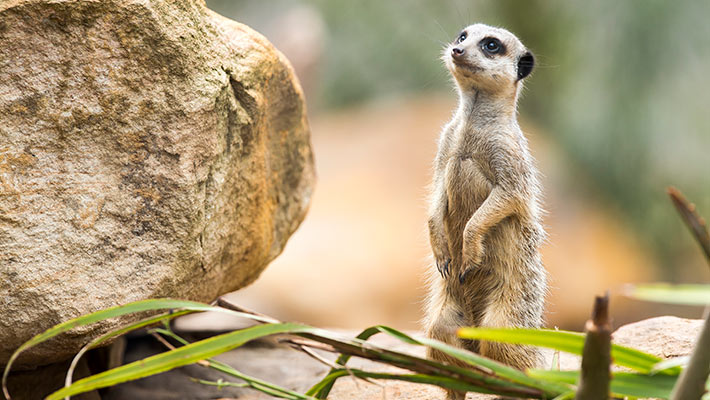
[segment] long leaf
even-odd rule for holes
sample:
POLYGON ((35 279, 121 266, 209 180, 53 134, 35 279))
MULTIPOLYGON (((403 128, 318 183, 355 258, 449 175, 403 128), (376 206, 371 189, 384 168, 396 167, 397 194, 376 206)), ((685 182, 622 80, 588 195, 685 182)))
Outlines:
MULTIPOLYGON (((246 382, 245 384, 255 389, 271 395, 275 397, 302 400, 314 400, 314 398, 309 396, 303 395, 299 393, 245 374, 226 364, 210 358, 206 359, 208 367, 224 373, 238 378, 246 382)), ((167 328, 165 329, 156 328, 151 331, 168 336, 185 346, 190 343, 167 328)))
MULTIPOLYGON (((326 380, 326 378, 341 369, 331 368, 327 376, 308 391, 308 393, 313 393, 316 398, 321 399, 326 399, 334 384, 337 377, 331 380, 326 380)), ((375 327, 371 327, 364 330, 356 336, 356 339, 367 341, 372 336, 380 332, 380 330, 375 327)), ((351 356, 347 354, 342 354, 336 359, 335 364, 345 366, 351 356)))
MULTIPOLYGON (((672 389, 678 377, 669 375, 651 375, 621 372, 612 373, 611 390, 613 395, 619 397, 630 397, 653 398, 667 399, 670 395, 672 389)), ((579 371, 561 371, 539 370, 531 370, 530 375, 543 379, 577 385, 579 381, 579 371)))
POLYGON ((148 299, 106 309, 72 319, 63 323, 58 324, 35 336, 20 346, 11 356, 5 368, 2 379, 2 386, 4 395, 7 399, 11 398, 7 390, 7 379, 10 371, 13 364, 22 352, 34 346, 50 339, 60 334, 81 326, 89 325, 104 320, 129 314, 150 311, 171 310, 215 311, 260 321, 272 322, 272 319, 234 311, 219 307, 215 307, 202 303, 190 301, 170 299, 148 299))
MULTIPOLYGON (((349 354, 409 370, 420 374, 433 375, 451 378, 467 383, 473 387, 484 389, 483 393, 494 392, 504 395, 511 394, 524 395, 528 397, 540 398, 541 396, 550 397, 540 390, 506 380, 495 375, 491 370, 478 367, 464 368, 386 349, 357 339, 347 342, 308 334, 304 336, 323 343, 332 347, 330 351, 335 351, 345 354, 349 354)), ((306 394, 312 394, 320 392, 322 388, 329 386, 330 382, 319 382, 306 394)), ((335 375, 335 379, 343 375, 335 375)))
MULTIPOLYGON (((458 332, 459 337, 469 339, 484 340, 517 344, 530 345, 550 348, 578 355, 582 354, 585 335, 576 332, 520 328, 461 328, 458 332)), ((661 359, 653 355, 634 349, 618 345, 612 345, 611 354, 614 363, 644 373, 649 373, 652 369, 661 359)), ((679 373, 679 369, 672 369, 670 373, 679 373)))
POLYGON ((69 386, 73 378, 73 372, 81 357, 89 350, 109 340, 114 337, 120 336, 132 331, 167 320, 196 311, 190 310, 184 310, 182 311, 166 313, 143 319, 131 324, 109 332, 96 338, 82 347, 73 359, 67 372, 67 375, 65 381, 65 386, 69 386))
POLYGON ((625 290, 625 295, 629 297, 641 300, 673 304, 704 306, 710 304, 710 285, 694 284, 682 284, 674 285, 662 283, 657 284, 635 285, 629 285, 625 290))
POLYGON ((103 320, 128 314, 153 310, 160 310, 177 308, 188 305, 197 307, 204 306, 202 303, 188 302, 178 300, 166 299, 150 299, 136 302, 121 306, 117 306, 75 318, 66 322, 58 324, 35 336, 20 346, 11 356, 4 370, 2 381, 3 391, 6 398, 10 400, 10 396, 7 390, 7 378, 13 364, 22 352, 34 346, 62 333, 78 327, 95 323, 103 320))
MULTIPOLYGON (((373 335, 371 330, 375 330, 389 335, 405 343, 420 346, 427 346, 443 352, 451 356, 480 370, 487 371, 490 376, 506 380, 524 387, 533 388, 543 391, 544 395, 551 398, 569 391, 569 386, 542 381, 529 377, 523 372, 466 350, 448 345, 438 341, 426 338, 414 338, 398 330, 385 326, 374 326, 362 332, 364 335, 367 331, 368 337, 373 335)), ((355 341, 366 343, 364 340, 356 339, 355 341)), ((309 391, 310 395, 318 391, 313 392, 309 391)))
POLYGON ((690 356, 682 356, 660 361, 653 367, 651 373, 653 374, 681 367, 685 367, 690 359, 690 356))
POLYGON ((74 382, 71 386, 60 389, 48 396, 46 400, 57 400, 69 396, 153 375, 209 358, 240 346, 251 340, 265 336, 281 333, 306 331, 311 328, 298 324, 288 323, 260 325, 216 336, 134 362, 74 382))
POLYGON ((434 348, 469 364, 469 365, 487 368, 498 376, 520 384, 539 389, 545 392, 549 395, 555 396, 568 391, 570 388, 563 385, 557 385, 530 377, 521 371, 475 353, 428 338, 423 338, 415 339, 401 332, 389 327, 383 326, 381 328, 390 335, 411 344, 417 344, 434 348))
MULTIPOLYGON (((474 371, 452 366, 439 365, 440 368, 453 370, 458 379, 445 376, 437 376, 426 374, 399 375, 394 374, 392 379, 416 381, 417 377, 429 376, 433 378, 426 383, 437 385, 441 383, 445 387, 451 387, 451 381, 455 382, 460 386, 465 385, 468 390, 484 393, 493 393, 539 397, 539 391, 488 376, 476 375, 474 371), (485 384, 490 384, 489 388, 469 383, 466 378, 471 376, 485 384)), ((226 365, 208 358, 209 367, 216 369, 244 380, 251 384, 257 383, 251 387, 265 386, 280 393, 305 399, 309 397, 310 391, 305 396, 263 381, 259 381, 255 378, 246 376, 226 365)), ((352 341, 342 340, 339 335, 316 328, 305 327, 301 335, 315 340, 321 340, 325 343, 356 346, 361 336, 352 341)), ((383 349, 381 356, 394 364, 405 367, 413 367, 405 362, 401 364, 396 364, 403 360, 421 363, 424 361, 433 365, 437 364, 429 360, 423 360, 413 356, 383 349)), ((311 390, 316 391, 326 385, 331 385, 339 377, 344 375, 340 372, 328 376, 311 390)), ((187 345, 186 341, 169 330, 157 328, 152 331, 167 335, 181 343, 187 345)), ((382 379, 388 374, 379 374, 377 378, 382 379)), ((331 372, 342 371, 351 371, 346 369, 337 369, 331 372)), ((361 375, 370 373, 361 371, 361 375)), ((370 354, 374 349, 368 349, 370 354)))
MULTIPOLYGON (((339 335, 319 329, 296 324, 272 324, 257 326, 207 339, 126 365, 75 382, 72 386, 60 390, 50 395, 47 399, 58 399, 62 397, 116 384, 166 371, 173 368, 192 363, 235 348, 247 341, 260 337, 277 333, 308 334, 308 337, 326 339, 330 344, 339 341, 339 335)), ((499 391, 504 394, 520 393, 535 395, 536 391, 507 382, 497 382, 502 386, 499 391)), ((492 391, 479 386, 470 385, 466 386, 485 393, 492 391)), ((394 352, 386 352, 391 357, 414 357, 394 352)), ((474 372, 454 367, 448 367, 458 369, 462 376, 474 372)), ((480 379, 496 382, 496 378, 484 377, 480 379)), ((222 370, 233 375, 234 371, 222 370)), ((446 379, 440 381, 445 383, 446 379)), ((417 376, 422 374, 413 374, 417 376)))
POLYGON ((321 383, 326 384, 332 382, 341 377, 352 376, 363 378, 395 380, 434 385, 445 388, 467 392, 475 392, 489 394, 500 394, 497 392, 488 390, 456 379, 445 377, 422 374, 402 374, 390 373, 370 372, 357 369, 336 369, 328 374, 321 383))

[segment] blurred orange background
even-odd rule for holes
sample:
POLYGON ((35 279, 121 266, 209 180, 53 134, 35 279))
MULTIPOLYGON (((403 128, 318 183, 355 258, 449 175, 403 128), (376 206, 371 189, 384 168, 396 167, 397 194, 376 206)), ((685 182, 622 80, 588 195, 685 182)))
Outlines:
POLYGON ((543 176, 548 240, 541 252, 549 274, 547 325, 580 331, 591 310, 593 296, 609 290, 615 326, 664 313, 698 318, 703 310, 683 307, 651 305, 621 297, 623 284, 654 281, 701 282, 710 279, 710 271, 663 192, 666 185, 677 184, 710 216, 706 150, 710 144, 710 124, 705 111, 710 90, 686 91, 690 87, 710 86, 702 80, 710 57, 710 48, 692 44, 705 42, 710 29, 701 16, 709 4, 682 5, 640 2, 587 4, 581 1, 521 4, 513 1, 465 3, 449 0, 434 4, 415 0, 405 8, 398 2, 280 1, 271 2, 207 0, 210 7, 261 32, 290 59, 304 87, 308 103, 318 179, 309 214, 284 251, 253 285, 229 295, 238 304, 280 318, 323 326, 359 329, 375 324, 387 324, 404 329, 418 329, 426 290, 424 278, 432 267, 426 225, 427 193, 439 130, 448 121, 457 102, 443 65, 437 60, 442 44, 452 39, 461 27, 476 21, 502 25, 516 33, 537 55, 538 64, 522 96, 520 121, 543 176), (663 52, 670 52, 665 63, 655 62, 663 52))
MULTIPOLYGON (((318 182, 308 216, 282 253, 253 285, 229 296, 238 304, 280 318, 319 325, 357 329, 381 323, 405 329, 417 329, 421 318, 427 269, 432 269, 426 224, 426 197, 439 129, 448 119, 456 103, 453 93, 379 102, 313 117, 311 122, 318 175, 318 182)), ((532 126, 522 123, 542 173, 546 197, 548 241, 542 250, 544 262, 550 274, 547 321, 549 326, 581 330, 591 308, 593 296, 611 290, 613 312, 618 325, 661 311, 646 304, 625 299, 619 296, 623 283, 658 280, 654 263, 613 211, 586 200, 589 189, 578 176, 572 175, 563 154, 532 126)), ((686 309, 667 308, 666 312, 694 313, 686 309)))

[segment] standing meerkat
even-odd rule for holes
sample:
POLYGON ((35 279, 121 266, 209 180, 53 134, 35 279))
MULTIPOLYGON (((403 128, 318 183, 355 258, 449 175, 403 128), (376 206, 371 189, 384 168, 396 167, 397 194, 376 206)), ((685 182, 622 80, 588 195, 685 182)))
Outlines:
MULTIPOLYGON (((445 50, 442 58, 454 79, 459 96, 459 103, 452 120, 443 128, 435 161, 428 224, 432 249, 438 272, 433 271, 428 307, 427 332, 429 337, 470 350, 520 369, 538 366, 541 356, 536 348, 498 343, 460 340, 455 331, 464 326, 498 327, 541 327, 546 289, 546 274, 538 249, 546 237, 541 222, 541 191, 534 162, 529 152, 527 141, 517 123, 517 101, 523 79, 532 72, 534 57, 515 36, 506 30, 481 24, 466 27, 445 50)), ((434 359, 460 364, 438 351, 430 350, 428 356, 434 359)), ((463 398, 461 393, 450 392, 449 398, 463 398)))

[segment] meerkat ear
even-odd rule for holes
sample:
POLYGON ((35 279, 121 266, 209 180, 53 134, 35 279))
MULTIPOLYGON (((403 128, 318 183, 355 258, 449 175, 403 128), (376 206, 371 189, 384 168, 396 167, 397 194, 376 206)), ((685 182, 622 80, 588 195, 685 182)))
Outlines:
POLYGON ((534 65, 534 57, 531 52, 527 51, 518 59, 517 74, 518 81, 528 76, 532 72, 534 65))

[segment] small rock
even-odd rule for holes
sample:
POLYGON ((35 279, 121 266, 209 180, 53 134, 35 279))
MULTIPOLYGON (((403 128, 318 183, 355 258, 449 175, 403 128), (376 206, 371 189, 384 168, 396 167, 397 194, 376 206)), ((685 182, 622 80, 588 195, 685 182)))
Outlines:
POLYGON ((703 320, 685 319, 672 316, 662 316, 625 325, 616 330, 612 335, 613 343, 630 347, 664 358, 673 358, 690 355, 704 322, 703 320))

